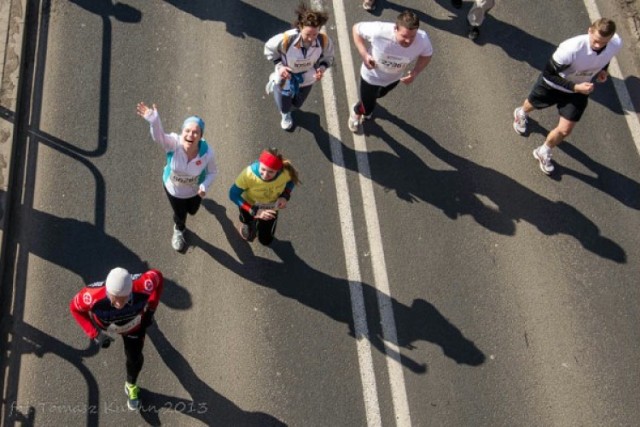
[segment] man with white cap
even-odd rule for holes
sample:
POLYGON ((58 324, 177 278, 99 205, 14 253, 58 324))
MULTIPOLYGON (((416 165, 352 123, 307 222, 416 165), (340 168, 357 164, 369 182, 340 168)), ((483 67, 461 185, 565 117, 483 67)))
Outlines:
POLYGON ((77 322, 87 335, 101 348, 108 348, 117 333, 122 336, 125 349, 127 378, 125 384, 125 391, 128 398, 127 404, 130 411, 140 408, 139 389, 136 383, 144 361, 142 352, 146 334, 146 328, 152 324, 155 311, 159 303, 163 287, 163 277, 160 271, 152 269, 142 274, 131 275, 126 269, 118 267, 111 270, 104 282, 96 282, 85 287, 70 301, 70 310, 77 322))

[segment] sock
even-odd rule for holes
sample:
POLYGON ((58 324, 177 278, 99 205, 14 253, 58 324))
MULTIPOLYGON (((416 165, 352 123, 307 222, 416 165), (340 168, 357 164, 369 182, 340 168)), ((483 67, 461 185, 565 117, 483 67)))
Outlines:
POLYGON ((548 146, 545 141, 545 143, 540 146, 539 149, 538 149, 541 154, 548 155, 551 151, 551 147, 548 146))

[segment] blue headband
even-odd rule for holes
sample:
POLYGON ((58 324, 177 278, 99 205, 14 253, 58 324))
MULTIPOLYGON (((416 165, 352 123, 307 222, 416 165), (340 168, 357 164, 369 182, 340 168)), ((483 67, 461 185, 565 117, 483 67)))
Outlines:
POLYGON ((190 123, 196 123, 199 127, 203 135, 204 133, 205 128, 205 124, 204 122, 200 117, 196 116, 191 116, 187 118, 184 120, 182 127, 183 130, 185 126, 190 123))

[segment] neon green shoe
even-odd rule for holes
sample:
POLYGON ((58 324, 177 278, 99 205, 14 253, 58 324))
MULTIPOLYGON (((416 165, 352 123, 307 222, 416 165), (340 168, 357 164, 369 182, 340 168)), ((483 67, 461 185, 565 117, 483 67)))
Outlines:
POLYGON ((133 411, 138 410, 140 405, 139 394, 140 390, 138 386, 134 384, 130 384, 127 382, 125 382, 125 392, 128 398, 127 405, 129 409, 133 411))

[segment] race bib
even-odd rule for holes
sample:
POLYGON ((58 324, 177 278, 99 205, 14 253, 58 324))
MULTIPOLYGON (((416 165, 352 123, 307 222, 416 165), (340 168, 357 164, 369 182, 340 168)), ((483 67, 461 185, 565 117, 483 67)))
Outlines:
POLYGON ((292 69, 294 74, 295 73, 305 72, 313 68, 314 62, 312 59, 306 59, 300 58, 302 59, 296 59, 290 66, 292 69))
POLYGON ((123 325, 116 325, 115 323, 111 323, 106 330, 107 333, 115 334, 119 334, 126 333, 133 329, 141 324, 141 315, 138 315, 130 321, 123 325))
POLYGON ((407 67, 411 62, 410 58, 394 56, 395 55, 389 55, 382 52, 378 52, 374 50, 373 55, 374 59, 376 63, 376 67, 378 67, 384 72, 392 74, 401 74, 407 67))
POLYGON ((266 209, 273 210, 277 210, 277 207, 275 202, 273 203, 258 203, 253 206, 257 207, 259 209, 266 209))
POLYGON ((199 176, 182 175, 178 175, 171 171, 169 178, 174 185, 179 186, 185 186, 194 187, 198 185, 199 176))

